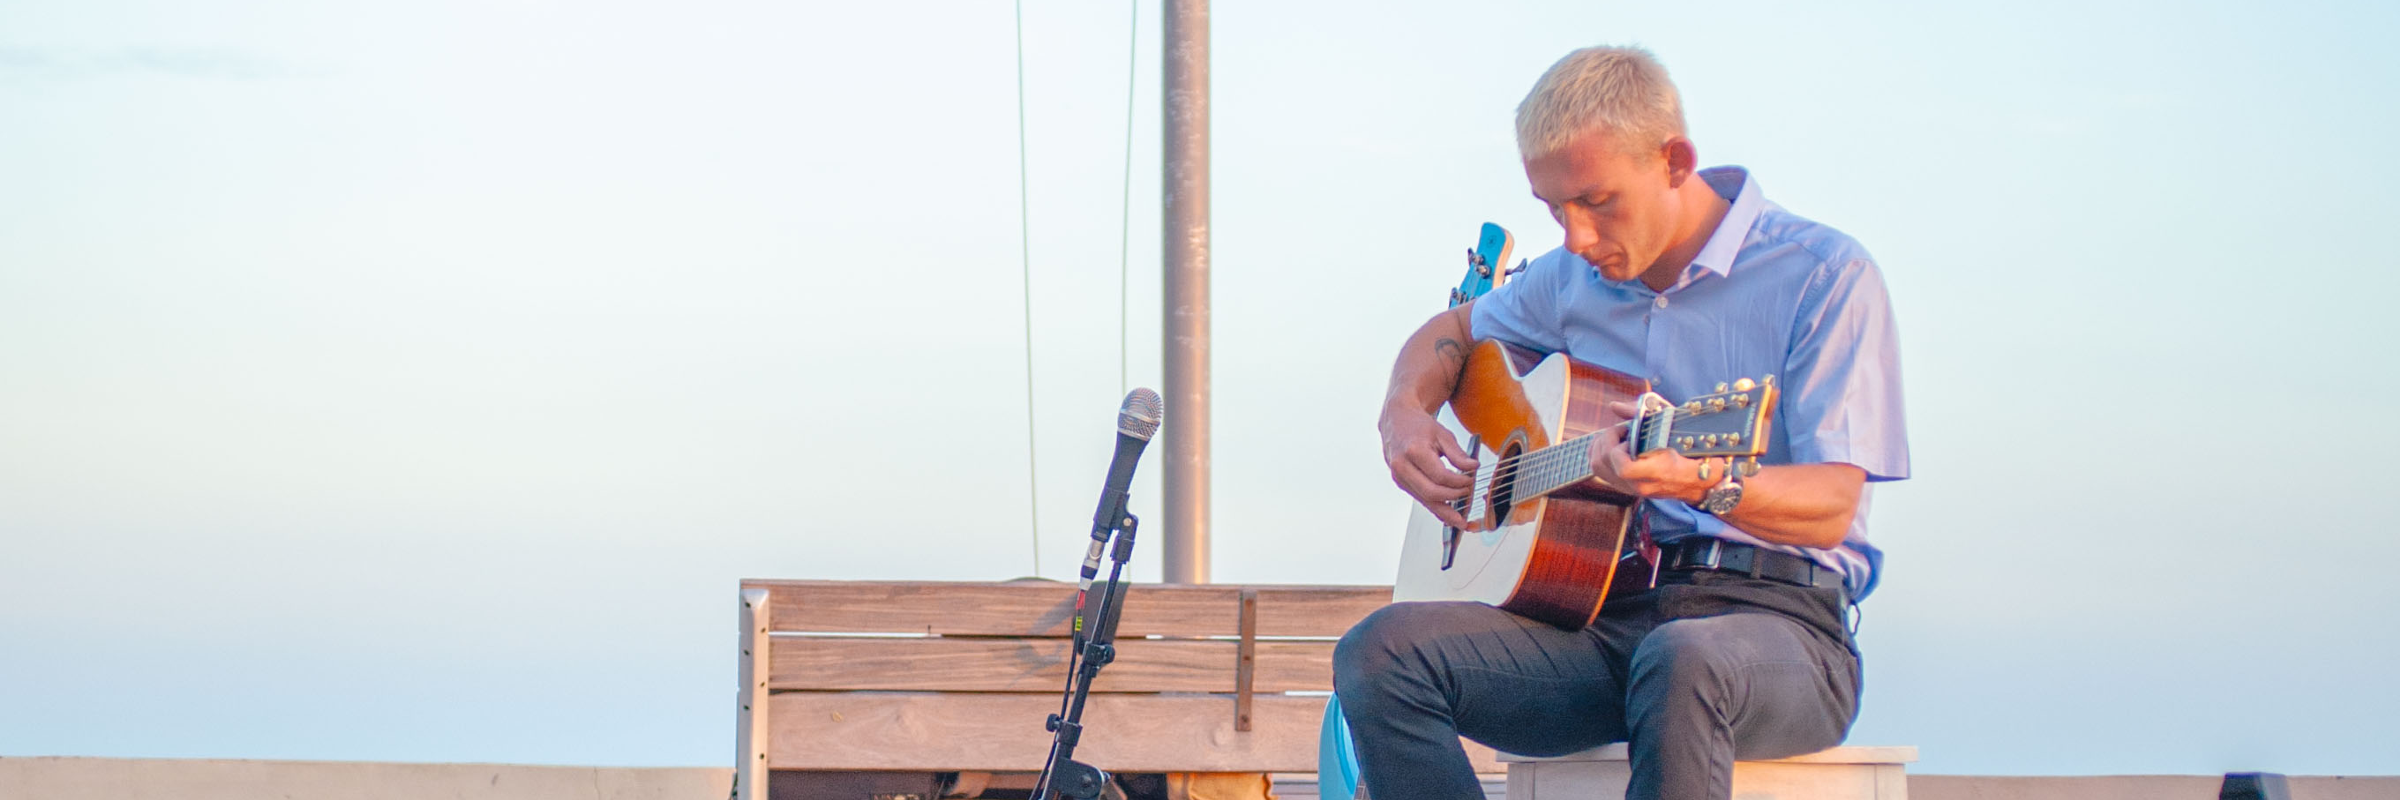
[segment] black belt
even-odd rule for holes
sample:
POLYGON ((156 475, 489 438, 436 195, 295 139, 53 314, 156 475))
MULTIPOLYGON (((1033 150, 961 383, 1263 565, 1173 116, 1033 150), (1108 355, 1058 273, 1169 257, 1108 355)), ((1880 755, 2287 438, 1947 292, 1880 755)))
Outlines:
POLYGON ((1813 587, 1842 585, 1842 575, 1806 558, 1706 536, 1696 536, 1661 545, 1663 565, 1666 570, 1707 570, 1740 573, 1801 586, 1813 587))

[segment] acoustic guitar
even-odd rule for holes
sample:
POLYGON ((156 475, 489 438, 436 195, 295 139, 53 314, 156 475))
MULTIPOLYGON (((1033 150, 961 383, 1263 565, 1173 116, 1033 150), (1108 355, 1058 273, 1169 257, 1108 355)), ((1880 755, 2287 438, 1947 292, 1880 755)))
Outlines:
POLYGON ((1558 354, 1545 355, 1494 340, 1477 343, 1442 418, 1478 461, 1472 494, 1454 504, 1469 524, 1464 529, 1447 527, 1422 506, 1413 507, 1394 593, 1395 601, 1474 600, 1570 630, 1589 625, 1609 595, 1617 565, 1626 555, 1626 539, 1637 498, 1616 491, 1595 479, 1588 459, 1592 441, 1603 429, 1624 428, 1634 455, 1669 447, 1691 458, 1747 459, 1750 471, 1765 448, 1777 392, 1773 376, 1718 385, 1715 392, 1675 404, 1650 391, 1647 381, 1558 354), (1635 409, 1630 418, 1617 415, 1612 405, 1635 409))

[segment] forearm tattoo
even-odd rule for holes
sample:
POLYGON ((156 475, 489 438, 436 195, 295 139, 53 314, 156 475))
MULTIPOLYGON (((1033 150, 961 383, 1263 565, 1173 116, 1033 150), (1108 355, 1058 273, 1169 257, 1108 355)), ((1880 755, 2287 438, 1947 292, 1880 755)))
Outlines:
POLYGON ((1469 351, 1466 345, 1455 339, 1442 336, 1435 344, 1435 349, 1449 367, 1449 382, 1454 389, 1460 375, 1464 372, 1468 358, 1469 351))

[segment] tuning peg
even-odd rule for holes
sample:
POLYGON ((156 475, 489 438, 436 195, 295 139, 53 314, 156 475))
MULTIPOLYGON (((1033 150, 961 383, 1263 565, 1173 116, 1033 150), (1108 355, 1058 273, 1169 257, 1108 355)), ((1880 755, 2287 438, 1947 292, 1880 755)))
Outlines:
POLYGON ((1755 475, 1761 470, 1761 466, 1754 455, 1746 460, 1739 463, 1738 468, 1742 477, 1747 478, 1755 475))
POLYGON ((1715 385, 1714 393, 1724 393, 1729 391, 1729 384, 1721 382, 1715 385))
POLYGON ((1527 260, 1521 259, 1518 265, 1512 268, 1505 270, 1505 275, 1513 276, 1526 270, 1529 262, 1527 260))
POLYGON ((1776 375, 1769 374, 1764 376, 1761 380, 1761 385, 1771 388, 1775 386, 1776 382, 1776 375))
POLYGON ((1750 378, 1742 378, 1735 381, 1732 385, 1733 390, 1739 392, 1750 392, 1756 385, 1750 378))

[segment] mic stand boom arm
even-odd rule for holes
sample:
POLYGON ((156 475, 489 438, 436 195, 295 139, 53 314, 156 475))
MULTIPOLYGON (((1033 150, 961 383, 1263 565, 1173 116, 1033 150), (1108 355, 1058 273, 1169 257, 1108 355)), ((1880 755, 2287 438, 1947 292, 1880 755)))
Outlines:
POLYGON ((1050 756, 1031 796, 1035 800, 1062 798, 1092 800, 1100 796, 1108 778, 1103 771, 1072 759, 1083 731, 1080 719, 1093 682, 1102 668, 1115 659, 1113 643, 1127 585, 1121 578, 1122 569, 1130 556, 1138 527, 1138 518, 1126 512, 1111 533, 1113 540, 1110 571, 1097 604, 1086 612, 1079 598, 1065 694, 1062 698, 1062 714, 1049 715, 1046 728, 1055 734, 1050 756))

